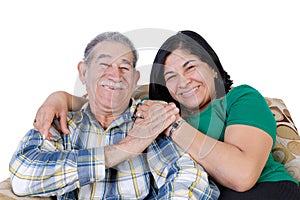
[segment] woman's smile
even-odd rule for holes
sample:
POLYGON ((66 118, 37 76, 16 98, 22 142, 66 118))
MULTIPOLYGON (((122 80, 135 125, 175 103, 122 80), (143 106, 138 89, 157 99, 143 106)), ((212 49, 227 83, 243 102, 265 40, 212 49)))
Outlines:
POLYGON ((195 95, 198 91, 200 86, 195 86, 197 87, 194 87, 190 89, 179 93, 179 97, 180 96, 183 98, 187 98, 195 96, 195 95))

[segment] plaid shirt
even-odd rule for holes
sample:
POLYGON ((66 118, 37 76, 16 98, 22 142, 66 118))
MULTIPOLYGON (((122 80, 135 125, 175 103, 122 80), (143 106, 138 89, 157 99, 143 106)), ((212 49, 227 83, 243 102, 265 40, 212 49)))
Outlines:
POLYGON ((133 125, 132 117, 136 109, 138 101, 132 100, 131 106, 105 130, 101 126, 90 111, 89 103, 83 106, 82 110, 77 112, 69 112, 68 117, 68 123, 71 134, 61 134, 58 130, 58 126, 54 124, 51 128, 52 138, 44 141, 39 132, 31 129, 22 140, 10 163, 10 169, 12 185, 15 192, 20 195, 39 196, 57 196, 57 199, 158 199, 171 199, 175 198, 190 199, 218 199, 219 191, 216 185, 208 180, 208 176, 202 167, 198 164, 169 138, 160 135, 148 148, 147 152, 125 161, 112 168, 105 169, 104 147, 116 143, 124 139, 133 125))

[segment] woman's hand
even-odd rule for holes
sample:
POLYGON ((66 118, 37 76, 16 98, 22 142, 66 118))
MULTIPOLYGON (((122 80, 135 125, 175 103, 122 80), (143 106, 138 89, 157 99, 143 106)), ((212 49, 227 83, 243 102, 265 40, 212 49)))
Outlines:
POLYGON ((59 120, 60 128, 61 131, 66 134, 69 134, 69 131, 67 127, 67 115, 68 111, 77 111, 87 102, 86 98, 74 96, 66 92, 62 91, 57 91, 48 96, 44 103, 42 105, 38 110, 33 124, 35 129, 36 130, 40 132, 43 137, 49 139, 51 135, 49 131, 54 118, 56 118, 59 120))
POLYGON ((68 93, 60 91, 53 93, 47 97, 45 101, 38 110, 33 124, 35 129, 36 130, 40 132, 43 137, 49 139, 51 135, 49 131, 54 118, 56 117, 59 120, 60 124, 60 128, 63 133, 68 134, 69 132, 67 125, 68 102, 68 93))
POLYGON ((107 169, 114 166, 125 160, 135 157, 143 152, 156 138, 160 133, 172 124, 175 120, 180 110, 174 105, 170 104, 163 104, 156 102, 156 103, 147 104, 147 108, 144 107, 143 110, 139 109, 136 113, 136 119, 132 128, 124 139, 117 143, 112 145, 107 145, 105 148, 105 165, 107 169))
POLYGON ((175 122, 179 113, 179 109, 173 104, 169 104, 165 102, 159 101, 145 100, 138 108, 136 112, 136 120, 134 125, 132 129, 129 134, 129 135, 143 139, 149 139, 153 141, 158 135, 168 128, 171 124, 175 122))
MULTIPOLYGON (((162 101, 147 100, 143 101, 143 104, 139 106, 137 110, 137 114, 142 113, 148 112, 146 111, 149 110, 149 107, 156 104, 157 105, 165 105, 163 106, 169 105, 173 106, 175 109, 176 105, 175 104, 171 102, 172 103, 169 103, 162 101)), ((180 120, 181 119, 182 119, 180 115, 178 114, 180 113, 176 114, 176 118, 174 122, 170 124, 163 132, 166 136, 170 136, 169 135, 171 129, 171 125, 176 121, 180 120)), ((177 107, 178 111, 180 110, 177 107)))

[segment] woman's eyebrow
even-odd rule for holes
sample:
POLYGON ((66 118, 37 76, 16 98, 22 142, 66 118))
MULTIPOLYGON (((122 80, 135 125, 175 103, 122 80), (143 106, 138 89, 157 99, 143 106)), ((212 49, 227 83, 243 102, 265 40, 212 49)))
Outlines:
POLYGON ((190 60, 186 61, 183 65, 183 69, 185 67, 190 63, 195 61, 197 60, 190 60))
POLYGON ((172 71, 168 71, 164 73, 164 77, 165 76, 169 74, 174 74, 174 72, 172 71))

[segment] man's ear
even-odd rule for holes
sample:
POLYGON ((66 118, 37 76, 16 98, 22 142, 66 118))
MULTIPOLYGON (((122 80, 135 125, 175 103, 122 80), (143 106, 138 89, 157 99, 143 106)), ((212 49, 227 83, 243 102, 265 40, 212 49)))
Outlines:
POLYGON ((135 87, 136 87, 140 78, 140 73, 137 69, 134 74, 134 81, 135 87))
POLYGON ((78 68, 79 75, 80 81, 81 79, 82 84, 86 84, 86 81, 87 77, 86 79, 87 73, 86 75, 87 71, 87 68, 86 64, 82 61, 81 60, 78 64, 77 68, 78 68))

